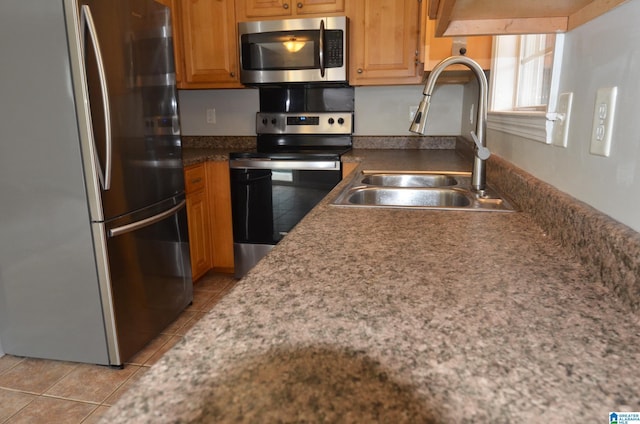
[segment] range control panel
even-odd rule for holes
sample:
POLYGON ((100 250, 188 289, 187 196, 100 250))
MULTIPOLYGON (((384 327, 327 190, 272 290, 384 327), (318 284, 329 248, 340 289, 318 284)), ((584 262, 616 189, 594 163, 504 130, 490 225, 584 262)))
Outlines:
POLYGON ((315 112, 293 113, 270 113, 258 112, 256 116, 256 134, 352 134, 353 130, 353 116, 352 112, 315 112))

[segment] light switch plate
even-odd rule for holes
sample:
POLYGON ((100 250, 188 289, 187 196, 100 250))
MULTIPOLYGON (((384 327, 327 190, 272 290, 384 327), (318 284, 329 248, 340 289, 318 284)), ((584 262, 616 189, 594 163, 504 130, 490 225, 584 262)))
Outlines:
POLYGON ((568 143, 568 136, 572 104, 573 95, 572 91, 567 93, 562 93, 558 96, 557 107, 556 106, 558 119, 554 121, 552 136, 552 142, 554 145, 566 148, 568 143))
POLYGON ((590 153, 596 155, 608 157, 610 155, 613 127, 615 114, 617 93, 617 87, 598 88, 596 98, 590 148, 590 153))

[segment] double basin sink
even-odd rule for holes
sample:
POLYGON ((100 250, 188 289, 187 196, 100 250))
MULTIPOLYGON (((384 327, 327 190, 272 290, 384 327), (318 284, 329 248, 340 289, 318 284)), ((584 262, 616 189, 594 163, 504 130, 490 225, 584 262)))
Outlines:
POLYGON ((475 211, 494 211, 505 212, 514 211, 512 204, 489 187, 480 194, 471 190, 471 173, 455 172, 377 171, 360 171, 352 180, 339 194, 332 204, 341 206, 406 208, 475 211))

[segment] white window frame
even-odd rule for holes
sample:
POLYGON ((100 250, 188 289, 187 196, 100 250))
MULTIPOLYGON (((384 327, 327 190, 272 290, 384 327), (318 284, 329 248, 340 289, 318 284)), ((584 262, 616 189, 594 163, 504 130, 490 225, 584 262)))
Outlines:
POLYGON ((493 44, 493 54, 490 78, 490 96, 489 100, 490 108, 487 119, 487 128, 547 144, 552 144, 553 123, 557 118, 556 110, 559 88, 564 42, 564 34, 557 33, 554 47, 549 99, 546 110, 514 110, 506 106, 509 95, 511 96, 510 103, 514 104, 513 98, 517 81, 515 73, 511 72, 504 72, 504 69, 514 69, 514 63, 520 60, 515 53, 514 46, 515 41, 500 37, 494 37, 493 44), (504 110, 493 110, 497 108, 504 110))

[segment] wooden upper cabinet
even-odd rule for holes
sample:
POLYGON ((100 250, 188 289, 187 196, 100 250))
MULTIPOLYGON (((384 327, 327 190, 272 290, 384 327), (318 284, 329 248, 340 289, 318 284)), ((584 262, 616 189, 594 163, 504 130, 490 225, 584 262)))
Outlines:
POLYGON ((249 21, 254 20, 284 18, 323 16, 341 14, 345 13, 345 0, 236 0, 236 11, 238 21, 249 21))
POLYGON ((292 0, 292 3, 295 3, 296 7, 296 12, 298 15, 321 14, 328 14, 345 13, 345 0, 292 0))
POLYGON ((419 0, 352 0, 353 8, 350 13, 351 21, 350 72, 349 84, 358 85, 414 84, 422 82, 423 65, 420 61, 420 53, 422 49, 420 4, 419 0))
POLYGON ((236 33, 236 26, 234 0, 178 0, 179 4, 179 12, 181 20, 182 38, 182 51, 184 55, 184 75, 180 88, 227 88, 242 87, 239 81, 238 48, 236 33))
POLYGON ((629 0, 464 0, 429 0, 429 18, 437 20, 435 31, 436 36, 486 35, 540 33, 551 33, 568 31, 629 0))

